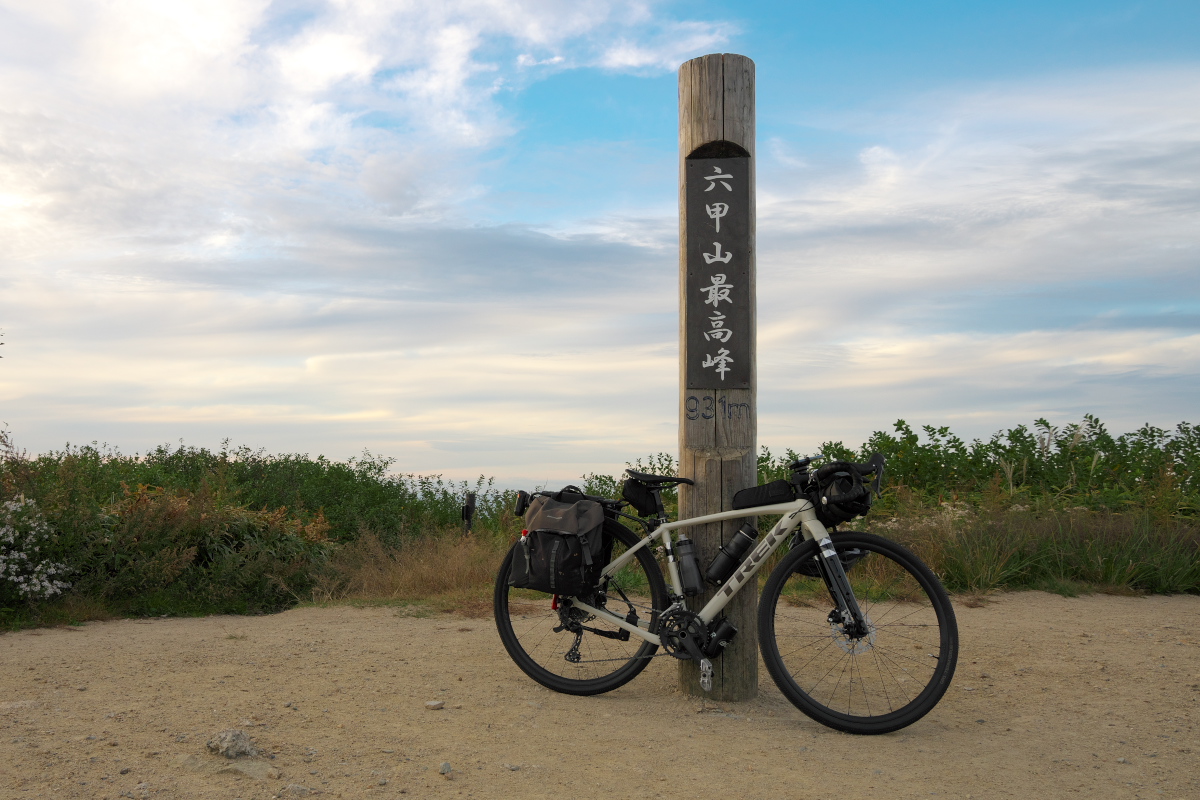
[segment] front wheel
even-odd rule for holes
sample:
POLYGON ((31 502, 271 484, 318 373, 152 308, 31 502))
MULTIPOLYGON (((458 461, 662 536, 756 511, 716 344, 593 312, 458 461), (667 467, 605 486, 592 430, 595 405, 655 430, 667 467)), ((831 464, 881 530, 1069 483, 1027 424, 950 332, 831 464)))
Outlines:
POLYGON ((935 575, 907 548, 871 533, 847 532, 831 536, 865 620, 864 629, 853 629, 841 620, 817 567, 818 547, 811 539, 789 553, 772 572, 763 589, 758 615, 760 645, 765 665, 782 693, 806 715, 832 728, 855 734, 882 734, 908 726, 929 712, 946 692, 956 666, 959 634, 949 598, 935 575))
MULTIPOLYGON (((592 695, 614 690, 637 676, 648 664, 658 647, 572 605, 572 597, 555 599, 553 595, 509 586, 509 574, 515 546, 505 559, 498 573, 494 596, 495 619, 500 638, 516 665, 535 681, 557 692, 579 695, 592 695)), ((609 611, 647 630, 669 604, 665 581, 649 546, 640 549, 632 560, 586 599, 589 605, 609 611)), ((614 538, 613 559, 640 542, 636 535, 615 521, 605 520, 605 532, 614 538)))

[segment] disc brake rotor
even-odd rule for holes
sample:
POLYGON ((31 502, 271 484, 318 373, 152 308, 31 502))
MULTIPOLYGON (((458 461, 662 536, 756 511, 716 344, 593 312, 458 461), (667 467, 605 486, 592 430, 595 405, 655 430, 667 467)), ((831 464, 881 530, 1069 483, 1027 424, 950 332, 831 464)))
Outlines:
POLYGON ((849 654, 856 655, 866 652, 873 648, 876 637, 876 629, 869 616, 864 612, 864 619, 862 636, 850 630, 851 626, 843 621, 836 609, 831 611, 827 619, 830 626, 833 641, 840 649, 849 654))

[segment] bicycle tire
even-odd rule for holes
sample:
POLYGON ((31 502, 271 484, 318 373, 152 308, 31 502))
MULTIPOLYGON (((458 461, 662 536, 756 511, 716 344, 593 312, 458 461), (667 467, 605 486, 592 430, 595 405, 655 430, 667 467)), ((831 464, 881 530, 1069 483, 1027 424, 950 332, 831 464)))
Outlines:
MULTIPOLYGON (((506 557, 498 573, 494 596, 494 609, 497 628, 505 649, 519 668, 533 680, 557 692, 576 695, 595 695, 616 689, 636 677, 647 665, 659 647, 635 636, 623 641, 583 630, 575 650, 580 660, 573 662, 566 659, 576 643, 576 634, 564 629, 554 631, 564 623, 560 613, 552 609, 552 595, 509 587, 508 579, 515 546, 506 557)), ((665 581, 649 546, 636 552, 634 560, 601 589, 601 594, 591 599, 624 617, 630 608, 636 611, 640 626, 648 627, 669 604, 665 581)), ((614 538, 614 558, 641 540, 634 533, 611 519, 606 519, 605 528, 614 538)), ((575 620, 592 629, 618 633, 621 629, 592 617, 583 618, 577 608, 566 612, 576 614, 575 620)))
POLYGON ((832 534, 833 546, 842 558, 858 603, 868 619, 868 635, 853 639, 829 619, 835 605, 822 579, 813 575, 818 548, 811 539, 789 553, 772 572, 763 589, 758 614, 760 647, 766 668, 783 694, 807 716, 831 728, 854 734, 884 734, 910 725, 931 711, 948 689, 956 666, 959 644, 956 620, 948 596, 933 572, 912 552, 896 543, 870 533, 849 532, 832 534), (853 558, 855 548, 867 555, 853 558))

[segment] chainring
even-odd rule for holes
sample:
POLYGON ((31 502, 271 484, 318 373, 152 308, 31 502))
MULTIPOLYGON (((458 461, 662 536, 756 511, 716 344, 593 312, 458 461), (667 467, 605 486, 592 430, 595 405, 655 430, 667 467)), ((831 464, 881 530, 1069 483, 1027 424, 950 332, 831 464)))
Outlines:
POLYGON ((689 637, 696 643, 699 651, 704 650, 708 640, 708 632, 707 627, 697 614, 681 607, 669 611, 659 617, 658 632, 662 649, 675 658, 682 660, 692 660, 696 657, 686 648, 685 640, 689 637))

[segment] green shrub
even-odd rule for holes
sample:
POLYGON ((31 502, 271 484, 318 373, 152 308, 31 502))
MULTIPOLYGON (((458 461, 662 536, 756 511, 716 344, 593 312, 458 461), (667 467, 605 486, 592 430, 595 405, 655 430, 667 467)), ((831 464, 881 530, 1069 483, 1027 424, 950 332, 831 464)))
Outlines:
POLYGON ((227 503, 203 487, 195 493, 139 486, 105 509, 76 552, 76 591, 103 599, 133 614, 185 609, 194 612, 252 612, 278 610, 310 592, 313 570, 323 561, 330 548, 326 535, 328 527, 320 517, 306 524, 288 515, 286 510, 258 511, 227 503))
MULTIPOLYGON (((1113 436, 1090 414, 1080 423, 1059 429, 1042 420, 968 443, 944 427, 923 426, 923 436, 901 419, 890 433, 876 431, 858 450, 839 442, 826 442, 816 451, 817 464, 834 460, 865 461, 876 451, 888 459, 883 496, 867 519, 846 527, 872 529, 912 546, 941 576, 952 591, 963 592, 1034 588, 1068 592, 1084 587, 1149 592, 1200 592, 1200 528, 1196 524, 1200 502, 1200 426, 1180 423, 1173 432, 1147 425, 1132 433, 1113 436)), ((765 446, 758 457, 759 483, 790 477, 787 465, 802 456, 791 449, 777 457, 765 446)), ((614 477, 588 475, 588 486, 603 490, 617 485, 614 477)), ((759 529, 770 527, 778 517, 760 517, 759 529)), ((655 458, 670 466, 669 455, 655 458)))
MULTIPOLYGON (((924 438, 904 420, 896 421, 893 433, 877 431, 856 451, 839 442, 824 442, 817 454, 824 459, 866 460, 874 452, 883 453, 888 463, 883 511, 903 512, 911 506, 930 508, 944 502, 964 501, 997 509, 1016 506, 1050 509, 1080 506, 1093 510, 1145 510, 1158 517, 1192 517, 1200 510, 1200 426, 1180 422, 1173 432, 1147 425, 1134 432, 1113 437, 1093 415, 1086 415, 1081 423, 1056 428, 1043 419, 1036 420, 1032 430, 1023 425, 993 434, 987 441, 977 439, 968 443, 944 427, 923 426, 924 438)), ((786 464, 799 456, 791 450, 776 458, 764 447, 758 461, 760 482, 787 476, 786 464)))
POLYGON ((165 487, 177 492, 209 492, 225 503, 263 510, 285 508, 298 519, 309 523, 319 517, 328 525, 330 539, 349 542, 368 530, 388 544, 398 544, 403 538, 460 523, 460 509, 466 491, 477 492, 476 525, 494 530, 505 524, 506 510, 512 506, 512 493, 494 489, 492 480, 481 477, 473 484, 446 481, 437 475, 393 475, 388 472, 395 460, 365 453, 344 462, 298 454, 273 455, 243 447, 213 451, 203 448, 161 445, 145 455, 127 456, 110 447, 95 444, 68 448, 32 457, 16 451, 7 432, 0 430, 0 498, 21 493, 39 500, 58 528, 71 535, 91 527, 97 512, 120 499, 126 486, 165 487))
MULTIPOLYGON (((143 456, 127 456, 107 446, 70 447, 33 457, 16 449, 7 431, 0 431, 0 503, 26 496, 39 505, 51 540, 43 551, 46 566, 62 565, 40 577, 73 584, 63 602, 77 606, 84 597, 117 614, 259 612, 279 609, 310 595, 336 543, 353 541, 366 533, 393 547, 460 523, 462 495, 470 488, 478 492, 476 527, 482 534, 511 528, 511 494, 494 490, 482 478, 474 486, 445 482, 438 476, 393 476, 386 473, 392 461, 367 455, 344 463, 298 455, 273 456, 243 448, 214 452, 202 448, 162 446, 143 456)), ((0 581, 0 616, 12 624, 30 624, 39 618, 30 595, 5 591, 0 581)), ((9 551, 0 545, 0 564, 9 551)))
MULTIPOLYGON (((332 556, 360 541, 405 560, 393 569, 408 593, 429 582, 417 568, 432 535, 451 553, 463 549, 452 542, 465 492, 477 493, 475 527, 481 564, 503 552, 514 528, 513 493, 495 489, 491 480, 452 483, 437 476, 391 474, 394 460, 366 453, 346 461, 225 446, 218 450, 167 444, 133 457, 97 443, 31 456, 16 449, 7 431, 0 434, 0 624, 23 625, 85 613, 149 614, 271 611, 339 585, 338 571, 354 560, 332 556)), ((876 450, 888 458, 886 490, 865 524, 915 547, 955 591, 981 592, 999 588, 1048 588, 1059 592, 1098 586, 1149 592, 1200 592, 1200 541, 1195 518, 1200 505, 1200 427, 1181 422, 1172 432, 1150 426, 1114 437, 1091 415, 1061 430, 1042 420, 967 442, 943 427, 924 426, 919 433, 901 419, 890 432, 877 431, 858 449, 828 441, 819 448, 819 458, 865 460, 876 450)), ((760 483, 787 476, 787 464, 800 456, 790 449, 777 458, 765 447, 757 459, 760 483)), ((623 476, 589 474, 580 481, 587 493, 618 497, 623 476)), ((678 468, 672 455, 661 453, 631 463, 636 470, 670 475, 678 468)), ((663 492, 668 513, 676 513, 677 493, 663 492)))

